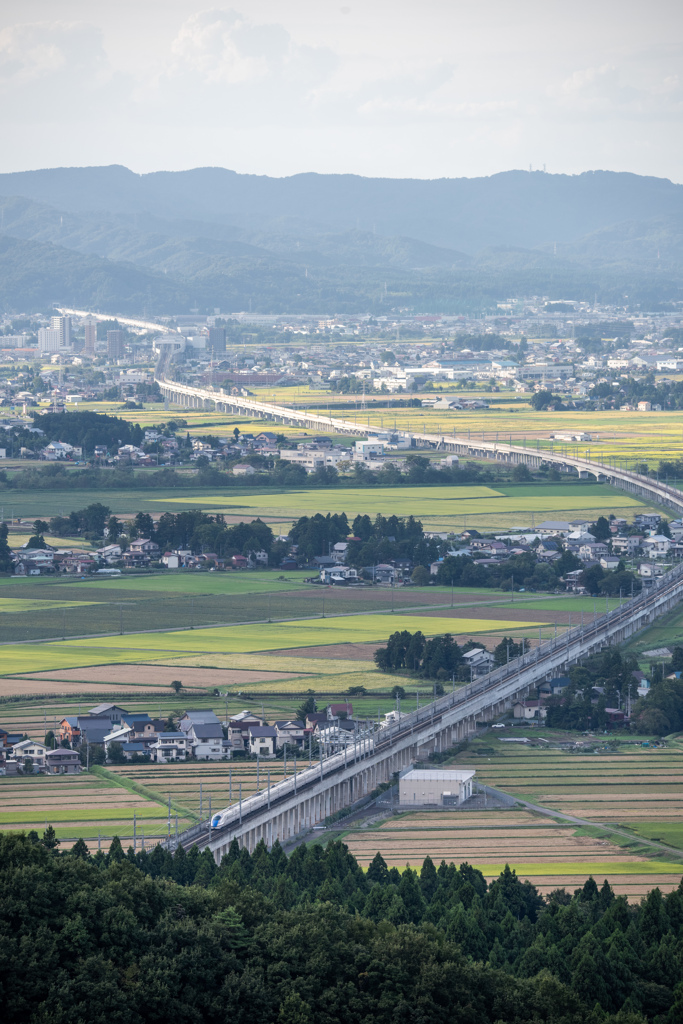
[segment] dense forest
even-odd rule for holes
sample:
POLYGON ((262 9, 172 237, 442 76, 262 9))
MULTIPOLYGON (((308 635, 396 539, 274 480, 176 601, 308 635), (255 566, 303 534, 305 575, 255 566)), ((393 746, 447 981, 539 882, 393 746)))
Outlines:
POLYGON ((490 885, 473 866, 424 861, 421 870, 389 868, 378 853, 365 874, 342 842, 299 846, 287 858, 277 841, 269 853, 262 841, 251 856, 234 842, 218 869, 209 852, 125 852, 116 838, 109 853, 90 856, 82 840, 70 852, 58 853, 54 832, 49 826, 41 841, 37 834, 0 834, 0 1003, 6 1024, 164 1024, 169 1021, 220 1024, 424 1024, 678 1024, 683 1014, 683 885, 666 896, 654 888, 638 907, 591 878, 574 894, 558 889, 545 898, 508 868, 490 885))

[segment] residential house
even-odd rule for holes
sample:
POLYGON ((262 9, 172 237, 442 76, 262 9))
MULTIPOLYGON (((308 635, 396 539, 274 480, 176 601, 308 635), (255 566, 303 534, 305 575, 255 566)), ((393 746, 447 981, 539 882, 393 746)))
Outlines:
POLYGON ((544 521, 536 527, 536 531, 540 534, 566 534, 572 532, 573 528, 574 528, 572 522, 562 521, 544 521))
POLYGON ((537 700, 524 700, 513 702, 513 715, 515 719, 534 720, 544 719, 547 715, 547 709, 538 698, 537 700))
POLYGON ((305 725, 308 730, 311 730, 314 736, 318 735, 320 727, 325 725, 329 720, 326 712, 318 712, 310 713, 306 714, 305 725))
POLYGON ((349 702, 343 703, 336 703, 328 705, 326 712, 328 720, 333 720, 339 718, 345 718, 350 719, 353 715, 353 705, 349 702))
POLYGON ((276 746, 279 749, 286 744, 290 746, 294 745, 299 747, 303 746, 310 731, 306 729, 304 722, 300 720, 283 720, 274 722, 274 727, 277 733, 276 746))
POLYGON ((661 558, 667 556, 672 545, 672 541, 668 538, 660 534, 644 538, 641 545, 646 555, 652 558, 661 558))
POLYGON ((539 696, 544 695, 562 695, 571 681, 569 676, 555 677, 540 684, 538 688, 538 692, 539 696))
POLYGON ((120 724, 123 717, 129 714, 127 710, 119 706, 107 703, 102 703, 89 710, 88 715, 96 717, 106 717, 115 725, 120 724))
POLYGON ((494 655, 484 648, 476 648, 467 652, 463 655, 464 663, 470 669, 472 676, 480 676, 485 675, 492 671, 494 666, 494 655))
POLYGON ((357 723, 352 720, 337 719, 329 721, 325 724, 320 725, 317 731, 319 742, 329 749, 336 750, 349 745, 355 742, 357 733, 357 723))
POLYGON ((232 471, 233 475, 242 476, 253 476, 256 472, 255 468, 249 464, 239 463, 232 467, 232 471))
POLYGON ((661 516, 655 513, 640 513, 635 516, 634 522, 637 527, 651 529, 656 528, 659 524, 661 520, 661 516))
POLYGON ((106 564, 110 564, 121 559, 122 557, 122 549, 120 545, 116 543, 112 543, 96 550, 96 554, 99 560, 106 564))
POLYGON ((345 563, 348 551, 348 542, 344 541, 335 543, 332 549, 332 556, 337 564, 341 566, 345 563))
POLYGON ((22 733, 12 733, 0 727, 0 750, 9 750, 13 748, 15 744, 21 742, 23 735, 22 733))
POLYGON ((357 570, 349 568, 345 566, 339 566, 335 568, 322 568, 320 571, 320 579, 322 583, 333 585, 347 585, 352 582, 358 582, 359 578, 357 570))
POLYGON ((631 557, 637 553, 641 546, 643 538, 642 535, 631 535, 627 536, 617 536, 612 539, 612 548, 613 554, 622 556, 624 555, 631 557))
POLYGON ((563 578, 567 589, 568 590, 575 593, 585 593, 586 589, 581 580, 583 575, 584 569, 573 570, 568 571, 563 578))
POLYGON ((218 720, 214 723, 193 726, 190 734, 193 756, 199 760, 217 760, 229 757, 231 750, 229 740, 224 738, 221 724, 218 720))
POLYGON ((228 723, 228 738, 231 744, 231 749, 235 751, 248 751, 249 738, 248 733, 250 726, 261 726, 266 724, 263 719, 245 710, 232 717, 228 723))
POLYGON ((152 760, 159 764, 187 760, 190 754, 189 740, 187 734, 181 731, 173 732, 160 732, 155 742, 149 745, 148 751, 152 760))
POLYGON ((638 575, 640 576, 644 583, 652 583, 655 579, 664 575, 665 569, 663 565, 650 562, 640 562, 638 569, 638 575))
POLYGON ((276 729, 273 727, 265 725, 261 726, 251 725, 248 730, 248 747, 249 753, 271 758, 275 756, 278 736, 276 729))
POLYGON ((582 561, 587 562, 595 562, 609 553, 607 545, 601 542, 594 541, 581 545, 579 549, 579 556, 582 561))
POLYGON ((18 762, 23 763, 30 758, 35 766, 42 767, 45 765, 45 756, 49 749, 45 744, 34 740, 28 739, 17 742, 13 746, 13 756, 18 762))
POLYGON ((143 565, 148 564, 150 560, 159 558, 160 550, 159 546, 156 542, 146 538, 141 538, 131 542, 128 548, 123 555, 123 560, 125 565, 130 566, 143 565))
POLYGON ((45 753, 45 764, 48 774, 76 774, 81 772, 81 765, 79 756, 77 752, 60 748, 45 753))
POLYGON ((221 723, 215 714, 209 710, 189 710, 184 713, 179 722, 179 730, 187 735, 194 757, 201 760, 217 760, 230 756, 231 745, 229 740, 224 738, 221 723))
POLYGON ((615 570, 618 567, 620 560, 617 555, 605 555, 600 558, 599 563, 604 570, 609 571, 615 570))

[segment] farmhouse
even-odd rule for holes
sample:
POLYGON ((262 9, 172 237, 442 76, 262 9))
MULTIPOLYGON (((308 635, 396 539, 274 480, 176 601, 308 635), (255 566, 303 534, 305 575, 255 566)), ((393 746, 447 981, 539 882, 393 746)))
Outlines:
POLYGON ((401 806, 424 806, 451 807, 460 805, 472 796, 475 771, 471 769, 451 770, 421 769, 411 768, 401 775, 399 781, 399 797, 401 806))

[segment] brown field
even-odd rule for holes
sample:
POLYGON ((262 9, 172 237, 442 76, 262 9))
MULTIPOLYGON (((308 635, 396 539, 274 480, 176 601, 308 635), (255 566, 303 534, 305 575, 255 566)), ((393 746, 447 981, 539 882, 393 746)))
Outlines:
MULTIPOLYGON (((113 664, 86 668, 60 670, 57 681, 96 683, 121 684, 136 682, 138 686, 142 685, 169 688, 172 681, 180 676, 177 668, 160 665, 113 664)), ((187 666, 181 675, 183 686, 210 688, 225 686, 236 686, 275 679, 290 679, 296 677, 296 673, 248 670, 225 668, 197 668, 187 666)), ((55 680, 58 673, 52 672, 29 673, 23 678, 27 680, 55 680)))

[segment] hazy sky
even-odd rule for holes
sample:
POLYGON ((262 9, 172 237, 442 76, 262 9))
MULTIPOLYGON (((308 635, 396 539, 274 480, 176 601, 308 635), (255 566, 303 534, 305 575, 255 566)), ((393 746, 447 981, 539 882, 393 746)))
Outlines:
POLYGON ((53 166, 122 163, 137 171, 219 165, 240 171, 281 176, 307 170, 399 177, 474 176, 529 165, 570 173, 599 167, 683 179, 683 4, 678 0, 361 0, 234 0, 234 7, 182 0, 5 0, 0 10, 0 171, 53 166))

